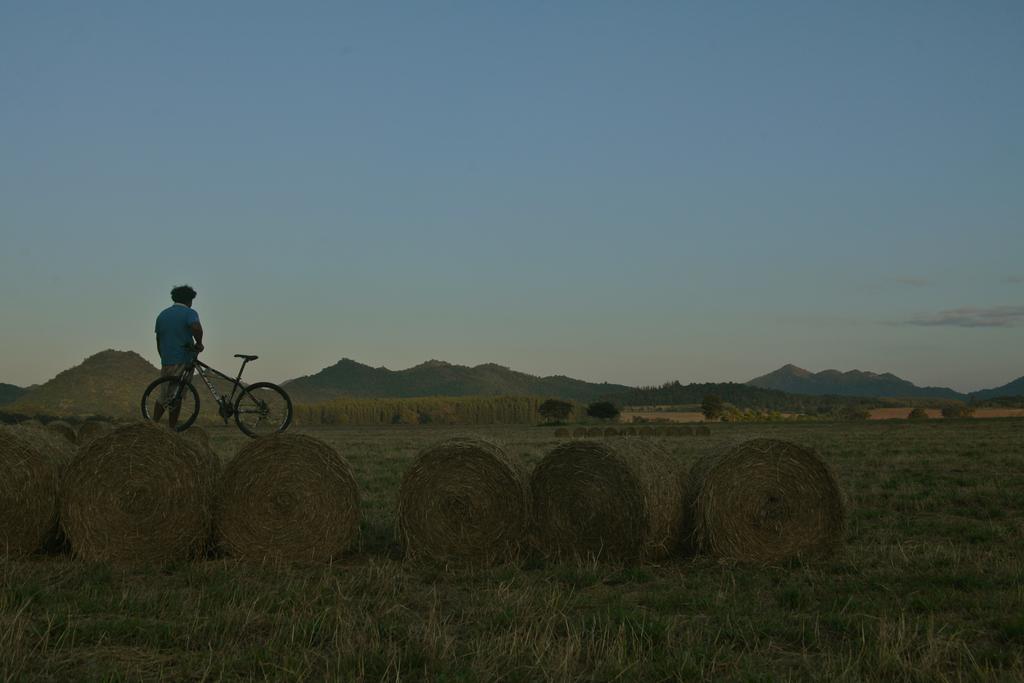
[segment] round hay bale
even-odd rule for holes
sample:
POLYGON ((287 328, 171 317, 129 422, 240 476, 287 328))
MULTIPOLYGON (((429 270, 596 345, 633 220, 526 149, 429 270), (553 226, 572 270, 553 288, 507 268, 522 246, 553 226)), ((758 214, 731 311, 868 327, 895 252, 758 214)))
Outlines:
POLYGON ((247 442, 225 468, 215 509, 214 526, 219 545, 230 555, 247 559, 313 562, 325 562, 339 557, 352 546, 359 533, 359 496, 357 484, 351 466, 333 447, 318 439, 300 434, 276 434, 247 442))
POLYGON ((677 435, 682 437, 694 435, 694 430, 692 426, 686 425, 681 426, 677 427, 677 435))
POLYGON ((77 436, 78 445, 83 446, 88 442, 99 436, 111 432, 112 426, 107 422, 96 420, 88 420, 79 425, 77 436))
POLYGON ((197 448, 177 435, 150 423, 138 421, 94 438, 82 447, 67 469, 64 480, 61 510, 61 524, 75 554, 82 559, 127 563, 156 563, 190 559, 205 552, 210 537, 212 517, 212 497, 216 467, 207 451, 197 448))
POLYGON ((37 419, 31 418, 19 422, 17 426, 28 428, 32 428, 43 429, 44 427, 43 423, 37 419))
POLYGON ((626 436, 635 436, 637 432, 636 428, 628 426, 621 430, 621 435, 626 436))
POLYGON ((560 438, 564 438, 569 436, 569 431, 565 428, 557 428, 554 433, 554 436, 560 438))
POLYGON ((463 437, 443 441, 420 452, 403 477, 398 498, 397 525, 399 537, 409 556, 422 556, 445 561, 451 560, 490 562, 515 557, 523 543, 528 526, 529 502, 526 474, 522 462, 493 442, 463 437))
POLYGON ((790 442, 772 439, 754 439, 699 460, 692 469, 685 501, 687 524, 687 544, 692 552, 752 562, 773 562, 796 556, 828 553, 843 541, 846 512, 842 493, 830 468, 812 451, 790 442))
POLYGON ((652 428, 652 436, 657 437, 663 437, 667 435, 667 427, 660 426, 652 428))
POLYGON ((572 434, 573 438, 582 438, 587 436, 587 432, 586 428, 578 427, 574 429, 572 434))
POLYGON ((69 423, 59 420, 55 420, 46 424, 45 428, 50 431, 57 434, 72 444, 77 444, 77 432, 69 423))
POLYGON ((586 435, 589 437, 598 437, 602 436, 602 429, 598 427, 592 427, 587 429, 586 435))
POLYGON ((649 442, 629 438, 612 444, 608 442, 571 441, 556 447, 535 468, 530 481, 536 541, 540 550, 548 556, 605 559, 627 561, 662 558, 676 548, 680 539, 684 471, 664 449, 649 442))
POLYGON ((60 469, 63 456, 60 449, 69 447, 63 439, 40 429, 3 426, 0 430, 0 556, 19 557, 41 550, 53 536, 57 527, 60 469), (61 443, 58 447, 47 445, 48 440, 61 443))
POLYGON ((652 436, 652 429, 649 427, 642 427, 637 430, 639 436, 647 438, 652 436))
POLYGON ((710 428, 705 424, 698 424, 694 429, 695 435, 700 436, 710 436, 711 432, 710 428))
POLYGON ((612 427, 609 427, 604 429, 603 435, 606 437, 611 437, 618 436, 619 433, 618 430, 612 427))

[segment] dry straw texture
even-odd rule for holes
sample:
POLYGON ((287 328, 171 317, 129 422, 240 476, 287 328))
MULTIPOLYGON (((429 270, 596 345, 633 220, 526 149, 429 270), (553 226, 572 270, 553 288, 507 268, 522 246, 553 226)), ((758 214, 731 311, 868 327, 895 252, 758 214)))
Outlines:
POLYGON ((107 422, 96 420, 89 420, 79 425, 77 436, 77 441, 81 447, 98 436, 109 433, 113 427, 107 422))
POLYGON ((63 438, 34 427, 1 427, 0 432, 0 556, 20 557, 35 552, 52 540, 57 527, 60 471, 73 449, 63 438))
POLYGON ((207 431, 198 425, 192 425, 189 429, 182 433, 185 437, 190 437, 199 442, 206 448, 210 448, 210 440, 207 431))
POLYGON ((276 434, 246 443, 226 467, 222 478, 215 510, 215 532, 222 549, 230 555, 246 559, 307 562, 325 562, 339 557, 352 546, 359 533, 359 496, 357 484, 349 463, 332 447, 319 439, 299 434, 276 434))
POLYGON ((177 435, 152 424, 139 422, 118 428, 105 435, 98 436, 82 447, 68 468, 64 479, 61 524, 75 554, 80 558, 118 563, 159 563, 193 558, 205 552, 210 537, 215 464, 206 450, 197 448, 177 435))
POLYGON ((571 441, 558 446, 537 465, 531 478, 536 542, 540 550, 550 556, 596 558, 625 561, 662 558, 678 546, 680 534, 681 506, 684 482, 682 469, 668 453, 657 445, 636 439, 623 439, 614 443, 604 442, 571 441))
POLYGON ((845 528, 845 507, 840 489, 831 470, 814 452, 789 442, 771 439, 755 439, 702 459, 691 470, 685 504, 687 515, 687 544, 692 552, 752 562, 771 562, 797 556, 827 553, 842 542, 845 528))
POLYGON ((72 444, 77 444, 77 432, 69 423, 59 420, 55 420, 50 422, 46 425, 46 429, 61 436, 63 438, 72 444))
POLYGON ((529 500, 525 470, 520 460, 493 442, 464 437, 445 440, 422 451, 406 472, 401 483, 398 501, 398 534, 409 556, 422 556, 444 561, 490 562, 515 557, 524 541, 528 526, 529 500))

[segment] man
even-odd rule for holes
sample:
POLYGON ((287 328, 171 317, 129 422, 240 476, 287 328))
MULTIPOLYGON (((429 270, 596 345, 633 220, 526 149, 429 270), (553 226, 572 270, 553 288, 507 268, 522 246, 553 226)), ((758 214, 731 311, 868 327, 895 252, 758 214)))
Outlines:
MULTIPOLYGON (((172 288, 171 293, 173 305, 163 310, 156 319, 155 330, 158 350, 161 360, 161 377, 179 376, 191 361, 191 351, 186 347, 193 346, 196 353, 203 351, 203 329, 200 323, 198 313, 191 307, 196 294, 195 290, 186 284, 172 288)), ((153 421, 159 422, 173 394, 175 384, 168 382, 165 386, 164 397, 159 397, 153 412, 153 421)), ((181 406, 179 402, 176 406, 172 406, 168 414, 168 424, 171 429, 176 428, 181 406)))

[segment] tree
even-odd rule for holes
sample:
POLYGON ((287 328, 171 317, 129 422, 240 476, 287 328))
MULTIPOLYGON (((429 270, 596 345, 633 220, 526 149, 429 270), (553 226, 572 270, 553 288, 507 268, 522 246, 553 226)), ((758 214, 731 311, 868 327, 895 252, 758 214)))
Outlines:
POLYGON ((701 408, 704 415, 707 420, 712 420, 719 419, 723 416, 724 410, 724 404, 721 398, 716 395, 705 395, 701 404, 701 408))
POLYGON ((567 420, 572 412, 573 406, 571 403, 557 399, 548 399, 538 407, 538 411, 545 420, 550 421, 561 422, 567 420))
POLYGON ((618 417, 620 413, 619 409, 612 403, 607 401, 593 402, 587 407, 587 414, 592 417, 604 420, 612 420, 618 417))
POLYGON ((925 420, 929 417, 927 413, 923 408, 919 407, 914 407, 910 412, 907 419, 914 420, 925 420))

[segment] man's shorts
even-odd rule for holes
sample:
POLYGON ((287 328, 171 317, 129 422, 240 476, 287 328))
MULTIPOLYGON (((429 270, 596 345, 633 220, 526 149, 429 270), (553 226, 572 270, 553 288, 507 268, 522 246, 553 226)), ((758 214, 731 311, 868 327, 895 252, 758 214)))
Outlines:
MULTIPOLYGON (((179 377, 186 368, 186 364, 176 364, 176 365, 161 366, 161 377, 179 377)), ((159 402, 166 407, 173 397, 176 386, 173 382, 167 382, 162 386, 163 395, 159 398, 159 402)))

